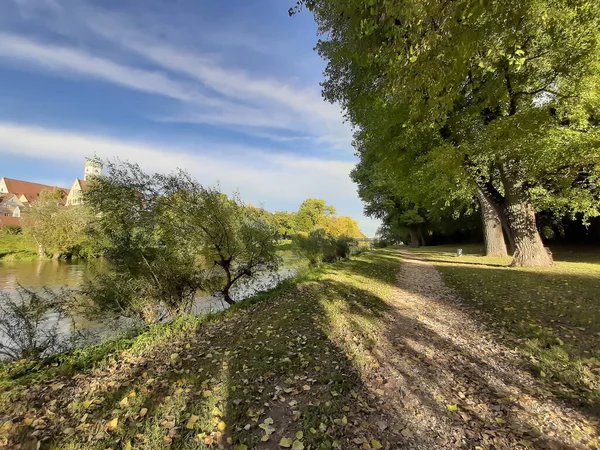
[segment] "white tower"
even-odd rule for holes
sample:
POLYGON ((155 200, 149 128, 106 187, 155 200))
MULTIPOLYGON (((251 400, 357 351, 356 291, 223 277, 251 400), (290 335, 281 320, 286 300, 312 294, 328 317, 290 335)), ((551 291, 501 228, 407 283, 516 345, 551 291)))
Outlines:
POLYGON ((87 181, 90 177, 97 176, 101 175, 102 171, 102 163, 98 157, 94 156, 93 158, 87 158, 85 163, 84 170, 84 181, 87 181))

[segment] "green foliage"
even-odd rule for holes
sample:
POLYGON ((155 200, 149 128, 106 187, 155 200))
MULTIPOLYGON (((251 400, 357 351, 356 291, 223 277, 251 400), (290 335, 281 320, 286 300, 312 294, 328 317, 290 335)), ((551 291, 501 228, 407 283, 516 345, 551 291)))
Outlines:
POLYGON ((0 292, 0 356, 16 359, 21 358, 38 358, 61 349, 60 322, 63 317, 62 306, 65 302, 65 298, 71 294, 65 291, 56 293, 47 288, 42 292, 36 292, 19 286, 14 293, 0 292))
POLYGON ((366 236, 360 231, 357 223, 354 219, 349 216, 336 216, 328 219, 325 223, 325 230, 332 235, 338 237, 363 238, 366 236))
POLYGON ((235 285, 253 278, 261 271, 276 271, 278 263, 275 244, 277 233, 263 210, 245 206, 237 198, 229 199, 217 189, 204 188, 183 171, 169 175, 146 175, 137 165, 108 163, 106 176, 97 177, 90 183, 84 199, 95 214, 95 224, 105 257, 110 265, 110 272, 99 274, 84 289, 88 297, 92 299, 98 313, 109 312, 113 315, 138 317, 150 322, 169 316, 173 317, 189 312, 199 288, 208 293, 219 292, 228 303, 232 303, 231 290, 235 285))
POLYGON ((0 236, 11 236, 18 235, 22 234, 22 227, 18 226, 10 225, 4 225, 0 230, 0 236))
POLYGON ((26 236, 22 234, 4 234, 0 233, 0 260, 30 260, 39 258, 35 244, 26 236))
POLYGON ((334 207, 326 204, 325 200, 319 199, 309 198, 303 201, 293 219, 293 228, 298 233, 303 232, 307 233, 317 227, 324 226, 327 219, 335 215, 336 211, 334 207))
POLYGON ((295 213, 289 213, 285 211, 277 211, 272 214, 270 219, 276 227, 279 234, 282 239, 288 239, 296 233, 294 227, 295 217, 295 213))
POLYGON ((387 241, 383 239, 376 239, 373 243, 373 247, 378 249, 381 248, 387 248, 389 245, 388 241, 387 241))
POLYGON ((176 221, 177 211, 171 203, 168 178, 147 175, 137 165, 108 163, 106 176, 95 177, 88 185, 84 199, 94 215, 94 227, 98 241, 102 244, 103 253, 110 266, 110 272, 98 274, 82 288, 87 297, 92 300, 94 307, 87 311, 91 314, 106 314, 117 316, 137 317, 149 322, 159 320, 163 315, 175 316, 185 313, 191 306, 196 292, 201 286, 206 271, 199 265, 200 250, 192 244, 183 230, 176 221))
POLYGON ((230 291, 234 285, 249 281, 261 272, 275 272, 279 264, 276 243, 279 233, 264 210, 245 206, 237 197, 229 198, 216 189, 204 188, 191 179, 180 175, 179 177, 170 177, 172 195, 169 201, 170 207, 179 214, 173 220, 182 235, 187 236, 189 245, 199 249, 205 265, 218 270, 211 270, 202 286, 210 291, 218 291, 227 303, 234 304, 230 291))
POLYGON ((90 238, 88 227, 91 218, 89 209, 83 205, 64 207, 59 203, 60 197, 65 194, 61 191, 42 191, 39 198, 32 205, 30 209, 22 219, 24 234, 39 247, 41 253, 51 254, 55 258, 63 256, 92 256, 96 251, 94 243, 90 238))
POLYGON ((300 233, 295 237, 295 242, 300 254, 308 260, 311 266, 318 266, 324 262, 333 262, 342 259, 346 259, 350 257, 351 249, 355 242, 353 238, 345 236, 336 237, 329 234, 322 228, 317 228, 308 233, 300 233))
POLYGON ((535 209, 551 210, 560 215, 580 213, 585 218, 599 214, 600 134, 598 105, 600 97, 600 4, 587 0, 568 2, 537 0, 510 2, 502 0, 480 3, 463 0, 449 3, 415 0, 365 2, 358 0, 308 0, 302 3, 313 13, 323 36, 316 49, 328 61, 323 93, 328 100, 340 103, 357 130, 355 144, 365 168, 358 167, 359 191, 368 204, 393 188, 392 196, 401 204, 402 212, 414 210, 426 220, 452 207, 459 212, 474 207, 473 195, 477 186, 488 196, 506 221, 522 259, 514 259, 521 263, 547 263, 531 216, 535 209))

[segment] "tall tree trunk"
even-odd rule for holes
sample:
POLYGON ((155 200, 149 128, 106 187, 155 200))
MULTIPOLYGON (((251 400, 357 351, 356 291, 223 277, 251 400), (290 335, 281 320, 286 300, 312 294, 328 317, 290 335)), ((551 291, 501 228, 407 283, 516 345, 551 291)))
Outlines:
POLYGON ((486 197, 482 191, 479 188, 477 194, 480 205, 486 256, 495 256, 500 257, 508 255, 504 237, 502 222, 500 216, 494 206, 486 197))
POLYGON ((410 231, 411 247, 420 247, 421 244, 419 238, 419 234, 418 230, 414 228, 410 228, 409 231, 410 231))
POLYGON ((511 231, 514 238, 516 249, 510 266, 540 267, 544 267, 552 265, 552 258, 550 254, 544 246, 536 225, 535 211, 525 190, 521 183, 515 181, 510 175, 503 172, 502 179, 505 192, 505 197, 504 206, 511 231))
POLYGON ((425 237, 425 234, 422 229, 419 229, 418 234, 419 238, 419 242, 421 246, 425 246, 427 245, 425 237))
POLYGON ((506 215, 501 207, 496 207, 496 212, 500 218, 506 241, 508 245, 508 249, 511 254, 514 254, 516 250, 515 242, 512 231, 509 225, 506 215))

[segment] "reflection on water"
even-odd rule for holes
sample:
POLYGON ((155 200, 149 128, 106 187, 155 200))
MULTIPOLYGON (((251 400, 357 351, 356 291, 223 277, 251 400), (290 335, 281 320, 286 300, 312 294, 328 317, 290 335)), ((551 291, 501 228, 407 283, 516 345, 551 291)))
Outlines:
MULTIPOLYGON (((107 269, 106 262, 100 259, 95 260, 51 261, 20 261, 0 262, 0 291, 6 292, 10 295, 16 292, 16 288, 20 285, 26 288, 35 290, 45 287, 55 290, 65 286, 75 288, 79 286, 87 278, 91 278, 97 273, 107 269)), ((275 287, 281 281, 296 275, 296 268, 282 266, 277 273, 269 273, 259 274, 256 278, 238 286, 232 290, 232 298, 237 301, 247 298, 257 293, 275 287)), ((74 317, 74 324, 67 320, 61 322, 60 327, 63 335, 68 336, 72 331, 73 325, 77 329, 91 334, 96 337, 113 334, 128 326, 128 321, 122 321, 106 323, 91 322, 83 317, 74 317)), ((191 312, 196 315, 221 311, 229 306, 218 296, 199 293, 191 312)))
POLYGON ((79 286, 86 276, 90 276, 97 271, 102 269, 105 265, 104 261, 100 259, 84 260, 62 261, 53 260, 31 261, 10 261, 4 262, 0 261, 0 290, 8 290, 15 289, 19 284, 27 288, 36 288, 44 286, 54 289, 64 286, 73 287, 79 286))

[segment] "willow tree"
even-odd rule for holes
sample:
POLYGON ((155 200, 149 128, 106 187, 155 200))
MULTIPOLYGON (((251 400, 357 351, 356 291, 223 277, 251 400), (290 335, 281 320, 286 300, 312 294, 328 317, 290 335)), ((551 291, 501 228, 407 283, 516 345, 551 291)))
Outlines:
MULTIPOLYGON (((400 135, 405 128, 416 127, 443 135, 448 160, 460 164, 506 225, 516 249, 512 265, 542 266, 551 264, 551 258, 545 250, 536 227, 534 202, 543 202, 552 207, 564 207, 565 197, 570 212, 581 212, 586 216, 598 214, 597 194, 599 133, 598 108, 600 96, 600 3, 594 0, 525 0, 517 2, 510 0, 440 2, 433 0, 310 0, 299 3, 312 11, 323 37, 317 45, 319 53, 328 61, 323 93, 328 100, 340 102, 351 122, 360 130, 381 130, 378 121, 381 117, 400 135)), ((432 158, 431 163, 443 174, 448 170, 432 158)))

